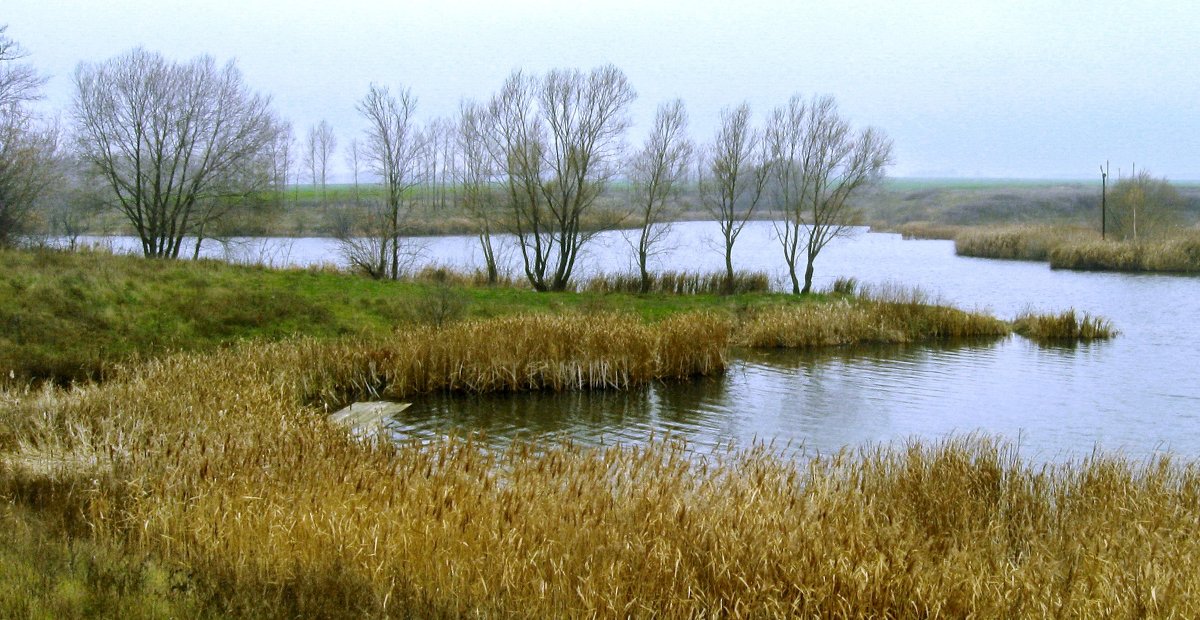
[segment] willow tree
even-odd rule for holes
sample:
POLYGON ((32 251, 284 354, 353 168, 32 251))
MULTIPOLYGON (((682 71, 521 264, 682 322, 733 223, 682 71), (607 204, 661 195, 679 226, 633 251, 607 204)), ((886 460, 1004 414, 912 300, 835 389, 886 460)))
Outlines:
POLYGON ((508 218, 528 280, 537 291, 563 291, 569 284, 581 248, 595 235, 599 219, 588 220, 596 211, 597 200, 615 172, 620 159, 623 136, 629 124, 627 109, 636 96, 625 75, 616 67, 609 64, 586 73, 576 70, 554 70, 539 78, 518 71, 513 73, 490 102, 492 159, 504 181, 508 218))
POLYGON ((59 146, 57 127, 40 122, 27 105, 39 98, 45 79, 29 63, 19 62, 26 54, 15 42, 4 35, 6 27, 0 27, 0 247, 16 243, 29 229, 35 204, 50 188, 59 176, 58 165, 59 146))
POLYGON ((99 64, 81 63, 76 70, 73 112, 80 155, 104 184, 108 200, 129 219, 147 257, 177 258, 185 237, 195 236, 197 252, 207 224, 214 223, 244 199, 270 186, 272 145, 279 128, 268 97, 251 92, 232 60, 221 68, 207 55, 181 64, 168 61, 163 56, 138 48, 99 64))
POLYGON ((493 180, 496 175, 496 169, 488 149, 489 134, 492 128, 491 119, 486 106, 470 101, 461 103, 456 132, 456 159, 452 166, 454 179, 456 183, 460 205, 473 223, 483 259, 489 284, 497 283, 499 276, 499 269, 494 239, 494 235, 499 225, 500 194, 494 186, 493 180))
POLYGON ((693 154, 693 146, 687 135, 688 116, 682 100, 678 99, 659 106, 652 129, 640 150, 635 153, 630 162, 629 177, 632 191, 633 213, 637 226, 637 237, 633 244, 640 275, 640 291, 644 293, 650 289, 649 261, 670 231, 670 212, 678 199, 681 187, 687 176, 693 154))
POLYGON ((776 225, 776 234, 782 244, 794 294, 811 292, 815 258, 833 239, 848 234, 858 219, 849 199, 861 188, 880 178, 891 161, 893 143, 878 129, 867 128, 855 133, 847 121, 838 114, 835 100, 829 96, 815 96, 808 102, 794 95, 787 105, 776 109, 770 119, 765 137, 771 164, 771 206, 784 217, 776 225), (798 268, 804 262, 803 287, 800 283, 798 268))
POLYGON ((407 87, 394 94, 385 86, 371 85, 368 93, 358 104, 357 109, 367 122, 360 154, 367 167, 376 175, 383 187, 383 202, 370 211, 364 229, 342 239, 344 252, 351 263, 375 277, 396 279, 400 276, 403 256, 401 235, 408 223, 408 217, 413 207, 412 190, 420 184, 423 170, 421 156, 424 150, 424 136, 414 117, 417 101, 407 87))
POLYGON ((761 133, 751 125, 751 111, 747 103, 734 108, 725 108, 721 114, 721 123, 699 166, 699 191, 702 204, 719 226, 722 237, 726 274, 724 289, 727 294, 734 291, 735 278, 733 262, 733 250, 739 235, 758 207, 764 194, 770 168, 764 152, 761 133))

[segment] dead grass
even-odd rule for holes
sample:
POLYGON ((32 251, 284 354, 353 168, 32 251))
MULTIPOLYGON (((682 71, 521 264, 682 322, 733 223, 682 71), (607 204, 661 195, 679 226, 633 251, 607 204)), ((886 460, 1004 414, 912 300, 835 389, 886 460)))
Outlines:
MULTIPOLYGON (((78 516, 97 548, 125 550, 108 561, 150 556, 168 574, 186 574, 191 599, 222 615, 262 617, 461 616, 586 617, 598 616, 867 617, 1192 616, 1200 612, 1200 540, 1193 535, 1200 518, 1200 479, 1194 467, 1160 459, 1140 465, 1104 455, 1065 466, 1029 466, 1006 447, 982 437, 880 448, 797 461, 765 446, 697 453, 674 441, 598 449, 517 443, 501 453, 461 439, 398 446, 356 441, 304 404, 305 389, 262 362, 279 362, 279 351, 263 355, 253 347, 207 358, 186 355, 139 369, 64 404, 62 413, 108 439, 109 473, 90 473, 78 491, 56 497, 78 516)), ((65 484, 78 478, 62 474, 42 484, 65 484)))
POLYGON ((1041 314, 1025 313, 1017 317, 1013 323, 1015 332, 1040 342, 1067 341, 1083 341, 1114 338, 1118 332, 1107 319, 1084 313, 1077 313, 1073 308, 1057 314, 1041 314))
POLYGON ((955 236, 956 253, 962 256, 1002 259, 1044 261, 1050 258, 1052 250, 1065 243, 1082 242, 1096 235, 1094 231, 1077 227, 1046 225, 1022 225, 1018 226, 994 226, 967 228, 955 236))
MULTIPOLYGON (((706 295, 727 294, 768 293, 771 289, 769 276, 764 272, 735 272, 733 286, 728 286, 726 273, 720 272, 684 272, 667 271, 651 273, 648 293, 655 294, 682 295, 706 295)), ((579 290, 597 293, 641 293, 641 279, 637 273, 614 273, 595 276, 585 281, 579 286, 579 290)))
POLYGON ((1200 235, 1193 233, 1170 238, 1151 241, 1090 241, 1064 244, 1054 249, 1049 258, 1052 267, 1068 269, 1138 272, 1200 273, 1200 235))
POLYGON ((1005 322, 985 314, 969 312, 939 304, 918 290, 895 286, 864 288, 851 281, 835 283, 835 290, 843 290, 841 299, 828 303, 773 307, 755 311, 739 325, 736 341, 743 346, 801 348, 880 343, 903 343, 960 338, 998 337, 1009 334, 1009 327, 1005 322))
POLYGON ((957 236, 970 228, 966 226, 923 221, 905 223, 894 227, 894 231, 901 234, 906 239, 925 239, 954 240, 957 236))

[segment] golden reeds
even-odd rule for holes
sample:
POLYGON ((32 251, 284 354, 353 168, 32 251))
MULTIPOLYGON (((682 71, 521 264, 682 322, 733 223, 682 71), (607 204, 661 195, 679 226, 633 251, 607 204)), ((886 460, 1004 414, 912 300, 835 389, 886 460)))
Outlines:
POLYGON ((1007 447, 979 437, 796 460, 763 446, 697 453, 675 441, 596 449, 517 443, 498 453, 463 439, 396 446, 357 442, 294 403, 268 379, 272 371, 229 356, 208 370, 200 360, 180 360, 126 377, 129 387, 100 388, 75 406, 96 412, 129 395, 149 402, 131 402, 111 430, 127 450, 110 452, 114 473, 97 476, 76 498, 98 543, 151 555, 191 576, 186 590, 220 613, 268 617, 385 615, 587 617, 624 615, 770 617, 782 616, 1017 617, 1054 613, 1089 616, 1142 614, 1190 616, 1200 611, 1200 540, 1192 535, 1200 518, 1200 478, 1195 469, 1162 459, 1139 465, 1107 456, 1062 466, 1029 466, 1007 447), (159 380, 174 372, 201 373, 197 381, 221 381, 207 397, 191 390, 175 394, 159 380))
POLYGON ((1049 261, 1052 268, 1083 270, 1141 272, 1200 272, 1200 236, 1193 232, 1177 232, 1167 237, 1131 241, 1101 240, 1095 231, 1076 227, 1042 225, 1038 226, 983 227, 963 229, 955 238, 958 255, 987 258, 1049 261))
POLYGON ((1055 248, 1067 242, 1082 241, 1095 234, 1089 230, 1072 227, 1043 225, 1024 225, 1020 226, 966 228, 955 236, 956 253, 963 256, 987 258, 1043 261, 1048 259, 1055 248))
POLYGON ((501 452, 459 437, 422 444, 359 440, 327 421, 326 413, 353 399, 410 397, 428 391, 626 388, 654 380, 721 372, 731 339, 797 346, 872 338, 904 339, 980 335, 1007 328, 997 320, 928 304, 923 293, 892 288, 861 297, 757 312, 734 335, 733 319, 714 313, 681 314, 652 325, 623 314, 522 316, 416 328, 377 338, 240 343, 208 354, 182 353, 116 369, 105 383, 62 388, 9 386, 0 395, 0 502, 35 509, 64 532, 64 547, 84 535, 100 561, 142 572, 181 576, 173 587, 150 586, 149 602, 181 592, 183 606, 215 615, 262 617, 460 616, 596 617, 958 616, 1007 617, 1048 613, 1089 616, 1200 613, 1200 542, 1192 534, 1200 520, 1200 479, 1193 468, 1160 460, 1141 467, 1106 457, 1063 467, 1032 468, 986 438, 887 448, 799 461, 762 446, 699 453, 669 439, 642 446, 596 448, 515 443, 501 452))
POLYGON ((856 298, 845 298, 829 303, 773 307, 752 312, 738 328, 737 341, 744 346, 801 348, 876 343, 900 343, 957 338, 994 337, 1008 334, 1008 328, 1004 322, 990 316, 929 303, 920 292, 876 291, 867 290, 856 298))
MULTIPOLYGON (((722 272, 688 272, 664 271, 650 274, 648 293, 676 295, 765 293, 771 290, 769 275, 764 272, 753 272, 741 271, 735 272, 732 287, 728 286, 727 275, 722 272)), ((595 276, 587 279, 578 287, 580 291, 603 293, 641 293, 641 277, 635 273, 609 273, 595 276)))
POLYGON ((1092 241, 1062 244, 1054 249, 1049 258, 1052 267, 1066 269, 1141 272, 1170 272, 1191 273, 1200 272, 1200 236, 1193 234, 1183 236, 1147 241, 1092 241))
POLYGON ((900 233, 904 239, 926 239, 953 240, 968 227, 950 224, 944 224, 925 221, 907 222, 893 228, 896 232, 900 233))
POLYGON ((1086 313, 1077 313, 1073 308, 1056 314, 1045 314, 1023 313, 1013 321, 1014 331, 1031 339, 1044 342, 1068 340, 1072 341, 1114 338, 1118 333, 1109 320, 1086 313))

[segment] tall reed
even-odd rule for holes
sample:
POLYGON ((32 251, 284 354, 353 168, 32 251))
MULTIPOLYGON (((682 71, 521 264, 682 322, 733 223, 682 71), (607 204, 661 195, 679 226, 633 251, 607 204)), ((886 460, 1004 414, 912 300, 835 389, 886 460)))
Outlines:
POLYGON ((190 576, 180 589, 220 614, 257 617, 466 616, 586 617, 627 615, 765 617, 789 616, 978 617, 1162 615, 1192 616, 1200 611, 1200 541, 1192 534, 1200 517, 1200 477, 1194 467, 1160 459, 1141 465, 1104 455, 1062 466, 1029 466, 1009 448, 982 437, 884 447, 797 461, 763 445, 698 453, 675 441, 584 450, 568 444, 515 444, 500 453, 461 439, 395 446, 353 440, 301 406, 267 368, 232 355, 219 360, 173 359, 89 392, 65 414, 86 417, 125 407, 108 431, 107 469, 89 471, 81 493, 68 496, 100 547, 150 555, 190 576))
MULTIPOLYGON (((650 274, 649 289, 647 293, 677 295, 765 293, 771 291, 770 278, 765 272, 749 271, 741 271, 735 272, 732 288, 727 287, 727 275, 722 272, 688 272, 665 271, 650 274)), ((641 277, 635 273, 609 273, 595 276, 584 281, 578 288, 583 291, 605 293, 641 293, 641 277)))
POLYGON ((967 228, 955 236, 956 253, 962 256, 987 258, 1043 261, 1048 260, 1053 249, 1066 242, 1084 240, 1097 233, 1083 229, 1071 227, 1044 225, 1023 225, 1021 226, 967 228))
POLYGON ((1195 273, 1200 272, 1200 235, 1191 235, 1151 241, 1093 241, 1064 244, 1054 249, 1049 258, 1051 267, 1068 269, 1139 272, 1164 272, 1195 273))
POLYGON ((1009 332, 1006 323, 990 316, 931 303, 921 291, 894 288, 873 290, 868 288, 858 292, 859 297, 845 297, 831 303, 776 306, 754 311, 739 325, 736 341, 744 346, 801 348, 876 343, 906 343, 928 340, 1003 336, 1009 332))
POLYGON ((1014 331, 1029 338, 1043 342, 1068 340, 1073 341, 1114 338, 1118 333, 1109 320, 1086 313, 1078 313, 1072 308, 1057 314, 1036 314, 1028 312, 1020 315, 1013 321, 1014 331))

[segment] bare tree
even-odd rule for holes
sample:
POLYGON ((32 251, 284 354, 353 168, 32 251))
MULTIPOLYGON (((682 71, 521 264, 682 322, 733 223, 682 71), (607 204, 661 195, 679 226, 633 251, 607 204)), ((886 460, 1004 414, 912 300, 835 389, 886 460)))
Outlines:
POLYGON ((319 185, 322 205, 326 205, 328 200, 327 189, 327 178, 330 160, 336 148, 337 140, 330 124, 322 119, 318 124, 311 126, 308 132, 306 141, 305 164, 309 168, 314 189, 319 185))
POLYGON ((488 137, 491 131, 491 119, 485 106, 472 102, 465 102, 461 105, 457 133, 457 162, 454 166, 454 180, 460 194, 460 204, 473 222, 483 257, 489 283, 496 283, 499 273, 493 236, 498 224, 497 220, 501 196, 493 184, 496 170, 488 150, 488 137))
POLYGON ((59 132, 56 124, 40 122, 26 105, 40 97, 40 89, 45 81, 30 64, 17 62, 26 55, 19 45, 5 35, 6 26, 0 26, 0 247, 15 244, 31 227, 33 208, 59 177, 59 132))
POLYGON ((540 79, 518 72, 513 73, 490 104, 493 120, 492 156, 505 181, 510 221, 528 280, 537 291, 564 290, 569 284, 579 251, 597 232, 585 230, 585 216, 591 214, 619 159, 623 135, 628 126, 627 107, 636 96, 622 71, 609 64, 585 74, 577 70, 553 70, 540 79))
POLYGON ((139 48, 97 65, 82 63, 76 70, 74 112, 80 154, 107 186, 110 200, 132 223, 146 257, 178 257, 185 236, 195 235, 198 249, 206 227, 268 184, 269 148, 279 129, 267 98, 249 91, 233 61, 219 68, 211 57, 203 56, 181 65, 169 62, 160 55, 139 48))
POLYGON ((734 109, 727 108, 721 112, 721 124, 700 166, 699 191, 703 206, 719 225, 722 237, 726 271, 725 293, 733 293, 735 279, 732 256, 735 243, 745 225, 753 215, 764 194, 768 178, 769 166, 765 156, 760 133, 751 126, 751 109, 744 103, 734 109))
POLYGON ((367 95, 359 102, 357 109, 368 122, 362 156, 383 185, 384 197, 379 209, 369 214, 364 235, 343 239, 344 248, 350 261, 374 277, 396 279, 400 276, 402 261, 401 234, 414 204, 409 193, 420 184, 422 172, 421 157, 424 147, 424 137, 413 117, 417 101, 408 89, 401 89, 398 95, 391 94, 387 87, 372 85, 367 95))
POLYGON ((362 150, 358 139, 355 138, 350 141, 345 152, 346 162, 351 171, 352 177, 354 202, 356 206, 360 204, 360 173, 362 166, 362 150))
POLYGON ((839 116, 835 100, 829 96, 814 96, 809 103, 794 95, 787 105, 776 109, 771 118, 765 135, 772 166, 772 206, 783 215, 783 221, 775 223, 777 235, 783 247, 794 295, 811 292, 815 258, 829 242, 850 232, 858 217, 848 203, 852 195, 863 186, 880 178, 891 161, 892 143, 878 129, 866 128, 855 135, 847 121, 839 116), (802 288, 797 273, 801 259, 806 263, 802 288))
POLYGON ((295 140, 291 123, 286 121, 279 124, 274 138, 268 146, 268 154, 270 161, 270 187, 276 199, 282 203, 286 195, 286 191, 291 179, 291 173, 294 162, 294 152, 295 140))
POLYGON ((648 262, 670 230, 669 212, 678 196, 691 164, 693 145, 686 135, 688 119, 686 110, 681 98, 659 106, 653 127, 640 151, 635 154, 630 164, 629 179, 631 183, 634 213, 639 229, 634 248, 639 267, 641 292, 648 292, 650 285, 648 262))
POLYGON ((424 193, 426 206, 433 211, 445 211, 450 201, 451 180, 458 144, 456 137, 457 129, 454 122, 445 118, 437 118, 427 124, 425 128, 424 151, 422 155, 424 166, 425 189, 424 193))

